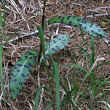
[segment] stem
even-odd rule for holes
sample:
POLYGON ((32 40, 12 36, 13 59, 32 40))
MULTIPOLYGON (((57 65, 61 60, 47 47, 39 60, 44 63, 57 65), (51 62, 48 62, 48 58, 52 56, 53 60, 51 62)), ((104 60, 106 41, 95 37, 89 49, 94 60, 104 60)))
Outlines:
POLYGON ((6 110, 6 105, 5 94, 4 85, 3 76, 2 63, 2 44, 0 44, 0 70, 1 78, 2 88, 4 100, 5 110, 6 110))

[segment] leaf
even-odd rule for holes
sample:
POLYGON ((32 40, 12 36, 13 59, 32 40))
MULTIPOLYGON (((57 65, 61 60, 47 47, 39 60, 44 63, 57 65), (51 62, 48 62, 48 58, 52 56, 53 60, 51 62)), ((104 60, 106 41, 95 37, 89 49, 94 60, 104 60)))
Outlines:
MULTIPOLYGON (((70 40, 70 36, 66 34, 62 34, 60 35, 49 42, 45 47, 45 51, 46 59, 48 58, 53 54, 62 49, 68 44, 70 40)), ((43 56, 42 55, 40 62, 41 60, 41 63, 45 60, 43 56)))
POLYGON ((49 110, 49 108, 55 103, 52 102, 46 106, 45 110, 49 110))
POLYGON ((38 104, 40 93, 43 87, 39 87, 38 91, 37 91, 35 103, 34 110, 37 110, 38 106, 38 104))
POLYGON ((86 72, 88 71, 84 68, 76 64, 66 64, 62 66, 72 66, 80 69, 86 72))
MULTIPOLYGON (((5 35, 4 32, 4 27, 2 19, 1 10, 0 13, 0 23, 2 30, 2 35, 5 35)), ((5 36, 3 36, 3 37, 4 37, 5 36)))
POLYGON ((10 78, 10 91, 13 98, 14 99, 18 96, 20 92, 23 88, 24 87, 24 83, 25 83, 27 79, 34 64, 38 56, 38 52, 34 50, 31 50, 25 53, 25 54, 21 56, 22 57, 18 59, 20 60, 18 60, 13 68, 10 78))
POLYGON ((73 26, 80 28, 89 34, 93 36, 99 37, 106 38, 108 37, 106 33, 104 33, 106 32, 102 30, 97 24, 86 21, 84 18, 77 16, 58 16, 60 17, 55 17, 49 20, 48 19, 48 24, 59 23, 65 24, 73 26))
POLYGON ((78 16, 82 16, 82 11, 79 9, 77 13, 78 16))
POLYGON ((3 48, 1 43, 0 46, 0 74, 1 84, 3 95, 5 108, 6 110, 6 100, 5 93, 4 84, 4 80, 3 69, 2 62, 2 58, 3 48))
POLYGON ((107 23, 103 21, 101 21, 101 26, 102 28, 106 28, 107 27, 107 23))
POLYGON ((38 32, 40 39, 40 44, 41 42, 39 53, 38 60, 38 64, 39 66, 40 59, 43 51, 43 53, 45 58, 45 44, 46 42, 44 37, 44 33, 42 29, 42 28, 41 24, 39 27, 38 25, 38 31, 40 32, 38 32))
MULTIPOLYGON (((43 89, 48 93, 50 94, 48 95, 52 94, 51 91, 50 91, 45 87, 39 87, 37 91, 35 102, 34 110, 37 110, 38 106, 38 105, 40 94, 42 91, 41 90, 43 89)), ((50 103, 46 108, 49 108, 51 105, 50 103)), ((48 109, 44 109, 46 110, 48 109)), ((53 102, 52 103, 53 105, 53 102)))
MULTIPOLYGON (((35 61, 37 61, 38 57, 38 52, 34 51, 35 50, 31 50, 27 52, 22 56, 21 57, 17 62, 13 68, 10 78, 10 91, 13 98, 14 99, 18 96, 20 92, 23 88, 24 87, 24 83, 25 83, 28 77, 33 66, 35 61)), ((49 58, 49 56, 62 49, 69 43, 70 37, 70 36, 66 34, 61 34, 63 35, 60 35, 52 40, 52 41, 45 46, 45 50, 46 58, 49 58)), ((44 60, 44 57, 42 55, 41 62, 45 61, 44 60)))
POLYGON ((60 81, 59 78, 60 80, 59 76, 59 72, 58 63, 57 62, 53 62, 53 71, 55 75, 56 81, 56 100, 57 110, 60 110, 60 91, 59 93, 60 89, 59 91, 60 86, 58 85, 60 85, 60 81))
POLYGON ((15 31, 6 41, 5 44, 17 33, 19 31, 21 27, 15 31))

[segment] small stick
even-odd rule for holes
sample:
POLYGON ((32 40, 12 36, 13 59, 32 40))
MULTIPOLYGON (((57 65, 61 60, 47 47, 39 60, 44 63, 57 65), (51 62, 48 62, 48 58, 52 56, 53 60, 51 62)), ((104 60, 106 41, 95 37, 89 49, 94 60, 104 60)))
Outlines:
POLYGON ((109 40, 105 38, 103 38, 103 41, 107 44, 108 44, 109 47, 110 45, 110 40, 109 40))
MULTIPOLYGON (((38 30, 33 31, 35 32, 28 33, 24 35, 19 36, 15 38, 8 41, 8 43, 12 42, 19 39, 24 37, 27 36, 32 35, 38 33, 38 30)), ((5 44, 5 41, 1 42, 4 44, 5 44)))
POLYGON ((96 17, 109 16, 110 14, 110 13, 105 13, 103 14, 97 14, 86 16, 86 18, 91 18, 96 17))

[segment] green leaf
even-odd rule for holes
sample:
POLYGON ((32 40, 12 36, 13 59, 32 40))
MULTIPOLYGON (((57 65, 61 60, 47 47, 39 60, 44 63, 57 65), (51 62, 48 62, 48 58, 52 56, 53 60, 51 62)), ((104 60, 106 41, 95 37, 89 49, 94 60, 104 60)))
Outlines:
POLYGON ((2 19, 1 10, 0 13, 0 23, 2 30, 2 35, 6 35, 4 33, 4 27, 2 19))
POLYGON ((14 99, 18 96, 20 92, 23 88, 24 87, 24 83, 25 83, 27 79, 34 64, 38 56, 38 52, 34 50, 31 50, 25 53, 25 54, 21 56, 22 57, 18 59, 20 60, 18 60, 13 68, 10 78, 10 91, 13 98, 14 99))
POLYGON ((17 33, 19 31, 21 27, 15 31, 6 41, 5 44, 17 33))
POLYGON ((56 83, 56 98, 57 110, 60 110, 60 91, 59 93, 60 89, 59 91, 60 87, 59 84, 60 86, 59 73, 58 63, 57 62, 53 62, 53 72, 55 73, 56 83))
MULTIPOLYGON (((55 17, 49 20, 48 19, 48 24, 59 23, 65 24, 77 27, 83 30, 89 34, 93 36, 99 37, 106 38, 108 37, 106 33, 104 33, 106 32, 102 30, 97 24, 86 21, 84 18, 77 16, 58 16, 60 17, 55 17)), ((46 25, 47 24, 43 25, 46 26, 46 25)))
POLYGON ((93 36, 91 36, 92 48, 92 65, 94 63, 95 53, 95 45, 93 36))
MULTIPOLYGON (((37 110, 39 101, 39 97, 42 89, 44 89, 47 93, 52 94, 51 91, 50 91, 45 87, 39 87, 37 91, 35 102, 34 110, 37 110)), ((51 105, 52 103, 53 105, 53 102, 46 107, 47 108, 49 108, 51 105)), ((46 108, 45 110, 47 110, 46 108)))
MULTIPOLYGON (((62 49, 68 44, 70 40, 70 36, 66 34, 62 34, 60 35, 49 42, 45 47, 45 51, 46 59, 48 58, 53 54, 62 49)), ((41 58, 41 63, 45 60, 43 56, 41 58)))
POLYGON ((35 103, 34 110, 37 110, 38 106, 38 104, 40 93, 43 87, 39 87, 38 91, 37 91, 35 103))
POLYGON ((93 110, 91 106, 88 104, 87 105, 89 109, 89 110, 93 110))
POLYGON ((5 95, 4 84, 3 73, 2 60, 2 55, 3 51, 2 44, 0 44, 0 74, 2 87, 3 95, 4 100, 5 110, 6 110, 6 100, 5 95))
POLYGON ((44 33, 42 29, 42 26, 38 26, 39 34, 38 32, 39 35, 41 44, 43 51, 44 57, 45 55, 45 45, 44 45, 46 42, 44 37, 44 33))
POLYGON ((87 72, 87 70, 80 66, 76 64, 66 64, 62 66, 72 66, 80 69, 86 72, 87 72))
POLYGON ((44 58, 45 56, 45 44, 46 42, 44 37, 44 33, 42 27, 43 26, 38 26, 38 28, 39 32, 38 32, 40 39, 40 43, 41 43, 39 52, 38 61, 38 66, 40 61, 40 59, 43 51, 44 58))
POLYGON ((52 102, 46 106, 45 110, 49 110, 49 109, 53 104, 53 102, 52 102))

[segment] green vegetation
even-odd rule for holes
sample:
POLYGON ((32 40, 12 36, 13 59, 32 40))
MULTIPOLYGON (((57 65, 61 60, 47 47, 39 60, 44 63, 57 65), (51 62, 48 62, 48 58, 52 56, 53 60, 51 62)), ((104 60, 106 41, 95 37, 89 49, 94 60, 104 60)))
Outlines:
MULTIPOLYGON (((63 78, 60 75, 58 64, 58 63, 54 61, 52 55, 67 46, 70 40, 70 36, 66 34, 62 34, 58 36, 52 40, 48 43, 46 41, 44 37, 44 29, 46 28, 41 27, 44 26, 46 27, 46 24, 44 24, 44 18, 42 17, 42 26, 41 26, 40 24, 38 27, 39 32, 39 36, 41 44, 40 53, 35 50, 30 50, 20 57, 14 66, 10 76, 10 85, 9 83, 10 88, 10 92, 13 99, 17 99, 16 98, 20 93, 25 85, 25 83, 27 80, 31 70, 36 62, 36 66, 41 66, 44 61, 47 66, 46 62, 46 58, 47 60, 50 56, 53 66, 52 71, 51 80, 49 79, 49 87, 51 88, 43 87, 39 87, 36 96, 34 110, 37 110, 41 91, 44 90, 51 96, 51 102, 46 106, 45 110, 48 110, 50 106, 51 107, 55 110, 55 109, 60 110, 60 109, 64 110, 68 109, 66 107, 66 103, 69 102, 71 103, 73 110, 79 109, 79 105, 84 97, 89 97, 92 101, 94 105, 93 106, 97 106, 97 103, 95 103, 95 98, 98 92, 102 92, 102 95, 96 100, 98 100, 104 95, 108 92, 109 89, 108 89, 104 91, 101 89, 103 85, 110 84, 109 80, 110 76, 106 78, 102 82, 100 79, 96 79, 96 73, 98 68, 105 64, 110 64, 110 62, 106 62, 101 64, 94 67, 95 61, 95 45, 93 36, 104 38, 108 37, 106 33, 96 24, 95 23, 91 23, 82 18, 78 16, 59 16, 61 17, 56 17, 49 20, 48 19, 48 24, 59 23, 65 24, 77 27, 91 35, 91 39, 89 43, 89 47, 85 48, 83 46, 77 45, 78 48, 82 51, 87 62, 87 67, 87 68, 82 67, 77 64, 73 57, 72 59, 74 63, 72 64, 66 64, 62 66, 70 66, 74 68, 75 68, 75 74, 76 72, 74 79, 71 79, 68 75, 68 82, 63 78), (79 71, 84 74, 83 80, 77 81, 76 75, 79 71), (64 99, 60 100, 60 87, 64 90, 66 95, 65 95, 64 99), (83 84, 86 80, 89 80, 89 84, 87 85, 83 91, 80 89, 83 84), (85 49, 90 48, 91 47, 92 48, 91 53, 87 53, 89 52, 85 49), (72 85, 70 91, 68 88, 66 84, 67 83, 69 84, 67 85, 72 85), (54 92, 53 88, 54 84, 55 83, 56 89, 54 92), (75 102, 78 100, 76 99, 80 96, 79 101, 78 99, 79 104, 75 102), (92 67, 90 68, 88 68, 88 67, 92 67), (78 84, 76 83, 79 82, 78 84), (54 81, 55 78, 55 82, 54 81)), ((0 72, 1 76, 2 88, 3 92, 5 109, 6 109, 6 105, 5 96, 4 86, 2 66, 2 55, 3 51, 2 44, 2 40, 1 40, 0 49, 0 72)), ((4 22, 2 22, 2 17, 0 12, 0 22, 2 29, 2 35, 0 39, 4 39, 5 35, 4 29, 5 23, 5 16, 4 18, 4 22)), ((5 43, 6 43, 18 32, 20 28, 8 39, 5 43)), ((86 103, 89 109, 93 110, 93 107, 92 107, 87 103, 86 103)), ((4 3, 4 17, 5 15, 5 1, 4 3)), ((48 69, 46 65, 47 74, 49 78, 48 69)), ((107 99, 106 96, 105 99, 107 99)))

